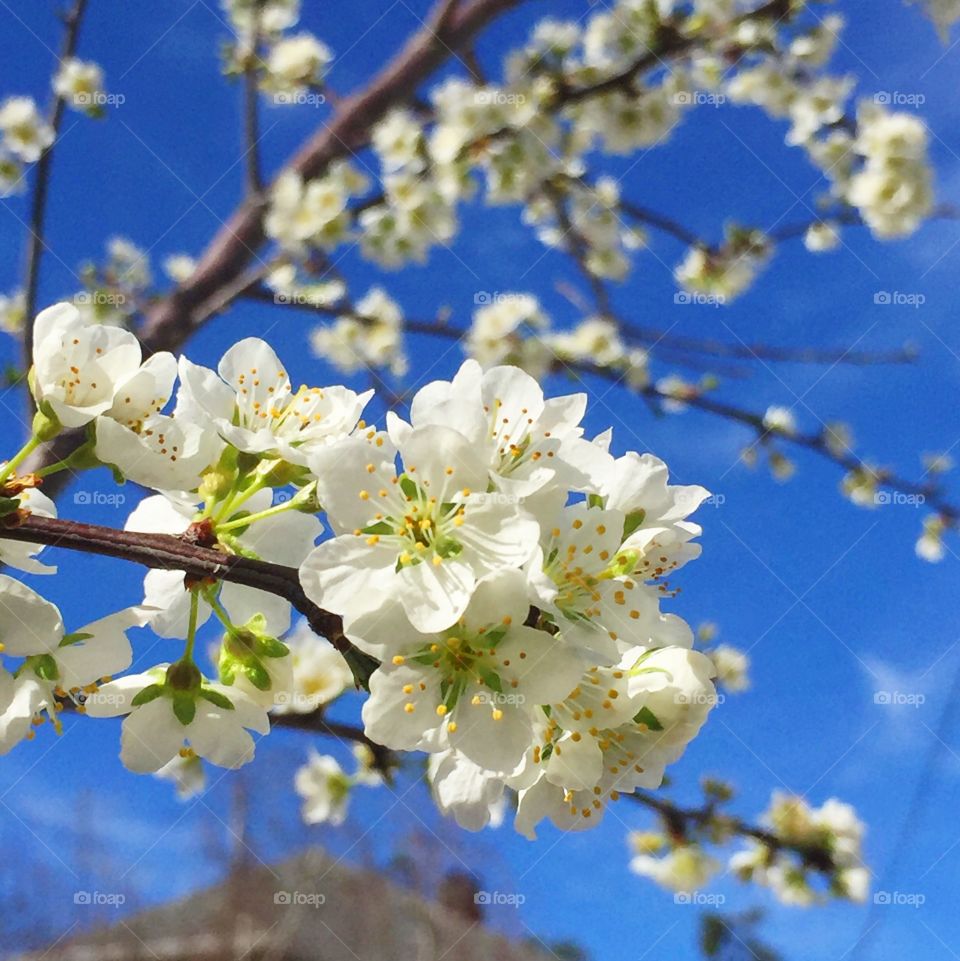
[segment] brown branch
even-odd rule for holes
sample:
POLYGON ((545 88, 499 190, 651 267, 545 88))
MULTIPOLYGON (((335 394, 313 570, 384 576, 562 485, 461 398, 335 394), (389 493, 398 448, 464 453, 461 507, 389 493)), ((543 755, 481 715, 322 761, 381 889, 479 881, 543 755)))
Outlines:
POLYGON ((344 634, 342 621, 339 616, 321 608, 309 599, 301 586, 297 569, 260 560, 233 555, 192 543, 183 536, 126 531, 68 520, 28 515, 15 526, 0 528, 0 539, 40 544, 131 561, 153 569, 182 571, 192 579, 223 581, 261 590, 283 598, 304 616, 314 633, 327 639, 347 659, 359 683, 363 683, 377 662, 353 647, 344 634))
POLYGON ((248 197, 255 198, 261 193, 263 184, 259 148, 259 94, 258 67, 260 39, 260 4, 255 2, 253 12, 253 26, 250 42, 250 49, 245 52, 243 75, 243 127, 245 150, 246 189, 248 197))
POLYGON ((371 740, 362 729, 343 723, 327 720, 322 710, 306 713, 297 713, 271 714, 271 728, 282 727, 310 733, 315 733, 366 746, 373 754, 374 764, 378 771, 385 774, 398 764, 398 759, 392 750, 371 740))
MULTIPOLYGON (((43 150, 36 164, 25 260, 24 296, 25 300, 25 321, 23 341, 24 370, 28 370, 32 363, 33 339, 33 320, 36 312, 41 260, 45 247, 44 236, 47 204, 52 168, 53 154, 66 106, 65 99, 55 94, 49 112, 48 122, 54 134, 54 142, 43 150)), ((76 0, 72 9, 64 17, 65 35, 57 67, 74 54, 78 42, 81 23, 89 0, 76 0)))
POLYGON ((684 808, 648 792, 638 790, 626 797, 657 812, 663 819, 670 833, 677 837, 686 839, 692 830, 714 828, 725 833, 754 839, 774 852, 787 851, 797 854, 807 866, 824 873, 830 873, 836 868, 832 856, 825 846, 814 843, 789 841, 766 829, 755 826, 739 818, 716 811, 715 805, 708 803, 699 808, 684 808))
MULTIPOLYGON (((446 1, 427 25, 420 30, 364 90, 343 100, 330 120, 313 135, 285 167, 307 180, 320 176, 332 161, 354 154, 367 146, 371 128, 394 106, 409 98, 426 78, 495 17, 523 0, 476 0, 463 6, 446 1)), ((241 274, 266 240, 263 223, 266 206, 263 198, 247 199, 212 240, 190 278, 148 312, 140 334, 148 350, 176 350, 207 316, 206 304, 241 274)))

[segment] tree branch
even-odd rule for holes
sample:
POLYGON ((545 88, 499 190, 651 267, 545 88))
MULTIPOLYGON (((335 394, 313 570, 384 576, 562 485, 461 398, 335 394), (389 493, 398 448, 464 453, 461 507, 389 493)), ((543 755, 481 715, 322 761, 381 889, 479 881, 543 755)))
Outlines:
MULTIPOLYGON (((53 153, 66 107, 64 99, 55 94, 51 105, 48 122, 54 134, 54 141, 41 154, 36 163, 26 251, 24 288, 25 318, 23 345, 24 371, 28 370, 32 363, 33 339, 33 321, 36 313, 41 259, 45 246, 44 237, 47 201, 52 170, 53 153)), ((58 61, 58 66, 74 55, 79 37, 80 26, 89 0, 76 0, 72 9, 64 16, 65 34, 62 48, 58 61)), ((28 405, 32 405, 32 400, 28 397, 28 405)))
POLYGON ((191 543, 187 536, 126 531, 69 520, 13 514, 1 519, 16 526, 0 526, 0 539, 40 544, 131 561, 152 569, 180 570, 193 579, 224 581, 264 591, 283 598, 304 616, 314 633, 327 639, 346 658, 359 682, 364 681, 378 662, 354 648, 343 632, 342 618, 312 603, 303 590, 297 569, 260 560, 233 555, 191 543))

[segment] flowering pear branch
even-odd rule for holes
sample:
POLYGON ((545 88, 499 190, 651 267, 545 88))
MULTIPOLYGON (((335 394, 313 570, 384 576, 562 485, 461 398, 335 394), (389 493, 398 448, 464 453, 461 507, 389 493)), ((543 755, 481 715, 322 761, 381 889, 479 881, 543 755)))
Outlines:
POLYGON ((126 560, 159 570, 183 570, 187 578, 204 581, 223 581, 257 589, 283 598, 304 616, 316 634, 327 639, 346 658, 354 671, 358 685, 364 684, 376 662, 353 647, 343 633, 343 622, 339 616, 319 607, 308 598, 300 584, 297 569, 229 553, 198 544, 192 532, 184 535, 141 533, 114 529, 109 527, 35 515, 8 515, 0 533, 0 539, 46 545, 126 560))

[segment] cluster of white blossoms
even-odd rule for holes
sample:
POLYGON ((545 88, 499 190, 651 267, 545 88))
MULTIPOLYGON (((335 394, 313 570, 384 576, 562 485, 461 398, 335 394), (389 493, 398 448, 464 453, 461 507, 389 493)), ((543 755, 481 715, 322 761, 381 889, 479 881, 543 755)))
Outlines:
POLYGON ((232 73, 243 72, 251 62, 258 75, 261 89, 272 94, 275 104, 293 104, 302 102, 303 95, 322 88, 333 54, 323 42, 307 31, 291 34, 287 32, 298 23, 300 15, 300 0, 223 0, 223 5, 236 37, 236 43, 227 47, 225 54, 227 70, 232 73))
MULTIPOLYGON (((393 108, 372 130, 371 149, 381 174, 371 194, 358 178, 356 189, 347 189, 329 172, 307 183, 288 173, 273 188, 267 233, 288 253, 306 261, 311 248, 325 250, 357 238, 366 257, 389 269, 425 260, 432 248, 449 243, 459 230, 458 205, 471 201, 522 205, 522 219, 544 244, 575 253, 586 270, 597 278, 623 279, 631 269, 635 252, 646 245, 644 213, 621 198, 617 180, 604 174, 596 156, 630 154, 663 144, 684 116, 701 105, 753 104, 790 123, 786 143, 803 148, 830 188, 816 202, 822 207, 804 240, 817 253, 835 248, 840 241, 838 224, 858 214, 878 238, 910 235, 933 209, 926 131, 919 118, 871 104, 849 114, 854 78, 825 73, 844 23, 835 14, 807 23, 799 14, 782 22, 750 3, 687 4, 622 0, 580 23, 546 19, 536 27, 527 44, 507 57, 501 84, 449 77, 431 91, 429 108, 393 108)), ((731 227, 721 243, 694 243, 674 272, 678 286, 728 302, 748 289, 773 252, 774 240, 749 227, 731 227)), ((323 55, 298 37, 288 65, 270 67, 281 83, 292 83, 323 55)), ((297 4, 279 3, 265 8, 286 27, 297 20, 297 4)), ((236 0, 228 4, 235 22, 247 23, 253 4, 236 0)), ((330 353, 337 357, 349 354, 339 349, 351 332, 344 327, 330 353)))
POLYGON ((729 867, 740 878, 770 887, 782 903, 804 906, 814 903, 822 895, 812 881, 812 868, 818 868, 818 851, 829 854, 828 894, 858 902, 866 900, 870 884, 870 873, 862 861, 862 843, 864 827, 851 806, 832 798, 818 808, 812 808, 802 798, 775 791, 764 820, 784 845, 793 845, 798 852, 810 851, 809 857, 792 855, 784 849, 757 841, 751 841, 748 848, 731 856, 729 867))
POLYGON ((24 186, 24 174, 21 163, 34 163, 54 141, 54 130, 41 114, 34 99, 24 96, 17 96, 6 99, 0 106, 0 196, 4 197, 21 192, 24 186))
POLYGON ((106 99, 104 89, 104 72, 98 64, 71 57, 62 61, 53 81, 54 92, 72 108, 86 113, 92 116, 98 116, 102 114, 106 99))
POLYGON ((631 387, 644 387, 648 382, 648 353, 643 349, 627 344, 614 321, 601 317, 588 317, 569 330, 554 330, 550 319, 534 295, 527 293, 498 292, 480 297, 485 302, 475 310, 471 326, 463 340, 466 353, 485 367, 501 364, 517 365, 539 380, 556 366, 585 364, 622 372, 625 380, 631 387))
MULTIPOLYGON (((506 787, 518 794, 517 829, 531 837, 544 817, 565 828, 596 825, 609 801, 640 786, 656 787, 715 706, 714 661, 693 649, 693 633, 679 616, 661 611, 661 601, 674 597, 671 574, 699 553, 699 527, 686 519, 708 495, 704 488, 669 485, 666 465, 649 454, 612 455, 609 431, 590 441, 583 434, 586 395, 545 398, 537 381, 516 367, 465 363, 452 380, 429 383, 414 396, 407 421, 390 412, 382 430, 360 420, 370 396, 339 387, 295 387, 268 343, 252 337, 227 350, 215 371, 160 352, 144 360, 134 335, 122 328, 91 324, 73 305, 60 303, 37 316, 31 385, 38 408, 32 438, 0 470, 4 511, 55 516, 55 506, 15 471, 34 448, 66 427, 86 430, 86 441, 65 465, 78 469, 102 464, 156 492, 138 503, 124 525, 129 532, 173 535, 232 554, 298 569, 306 597, 342 624, 343 642, 374 663, 362 712, 366 737, 388 749, 431 753, 430 778, 439 806, 466 826, 480 827, 496 814, 506 787)), ((292 607, 287 598, 236 582, 186 578, 181 571, 157 569, 146 574, 142 604, 66 635, 55 607, 11 578, 0 583, 6 653, 25 660, 4 678, 0 720, 7 749, 66 696, 93 717, 124 715, 120 757, 131 770, 171 776, 184 790, 196 781, 197 757, 230 768, 251 760, 256 735, 269 730, 268 713, 313 712, 341 694, 349 682, 345 660, 331 648, 323 655, 301 625, 288 640, 292 607), (124 629, 136 625, 184 643, 182 657, 117 677, 132 661, 124 629), (194 656, 197 631, 209 620, 220 626, 222 639, 205 674, 194 656)), ((4 543, 3 561, 41 572, 38 545, 4 543)), ((298 780, 311 797, 332 773, 314 760, 298 780)))
POLYGON ((353 752, 356 768, 352 775, 348 774, 334 757, 311 751, 306 763, 297 770, 294 780, 295 791, 303 798, 302 815, 304 822, 308 824, 327 823, 334 826, 342 824, 346 817, 351 793, 356 786, 376 787, 383 783, 383 776, 376 768, 372 751, 367 745, 361 743, 354 746, 353 752))

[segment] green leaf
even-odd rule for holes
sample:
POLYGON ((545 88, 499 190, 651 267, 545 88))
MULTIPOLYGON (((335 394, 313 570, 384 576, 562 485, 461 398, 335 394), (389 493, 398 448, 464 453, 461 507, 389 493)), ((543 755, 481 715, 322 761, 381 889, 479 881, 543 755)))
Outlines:
POLYGON ((234 706, 228 697, 221 692, 206 688, 202 688, 200 692, 200 696, 214 705, 226 710, 235 710, 234 706))
POLYGON ((162 684, 152 684, 142 689, 131 701, 131 706, 138 707, 151 701, 162 695, 165 689, 162 684))
POLYGON ((269 674, 257 659, 253 659, 241 665, 240 669, 250 682, 258 689, 262 691, 268 691, 271 687, 271 679, 269 674))
POLYGON ((189 725, 194 719, 196 712, 196 699, 190 694, 175 694, 173 698, 173 711, 178 720, 185 726, 189 725))
POLYGON ((643 523, 645 519, 645 510, 641 509, 629 513, 625 519, 623 533, 623 539, 624 541, 636 531, 643 523))
POLYGON ((503 693, 501 678, 495 672, 488 668, 482 667, 478 665, 478 673, 483 683, 497 693, 503 693))
POLYGON ((73 633, 65 634, 58 647, 64 647, 72 645, 94 637, 93 634, 81 632, 75 632, 73 633))
POLYGON ((30 656, 26 662, 38 677, 44 680, 50 681, 54 681, 58 678, 59 673, 56 662, 50 654, 30 656))
POLYGON ((592 508, 602 508, 605 506, 603 497, 595 493, 588 494, 587 500, 588 506, 592 508))
POLYGON ((5 516, 14 512, 20 508, 20 499, 7 497, 0 497, 0 516, 5 516))
POLYGON ((258 639, 256 647, 258 653, 263 656, 270 658, 281 658, 289 655, 289 649, 287 645, 273 637, 267 636, 258 639))
POLYGON ((643 707, 633 718, 634 723, 645 725, 649 730, 656 731, 663 731, 664 727, 654 713, 648 707, 643 707))
POLYGON ((380 536, 394 534, 394 527, 386 521, 381 521, 361 529, 364 534, 380 536))
POLYGON ((404 495, 408 498, 413 499, 417 497, 419 493, 419 489, 418 486, 413 479, 406 475, 402 475, 399 481, 399 485, 404 495))

